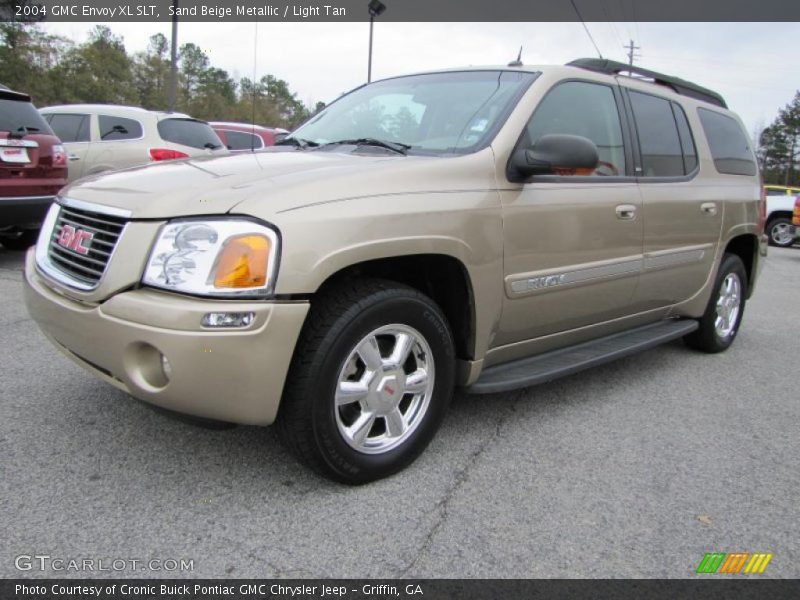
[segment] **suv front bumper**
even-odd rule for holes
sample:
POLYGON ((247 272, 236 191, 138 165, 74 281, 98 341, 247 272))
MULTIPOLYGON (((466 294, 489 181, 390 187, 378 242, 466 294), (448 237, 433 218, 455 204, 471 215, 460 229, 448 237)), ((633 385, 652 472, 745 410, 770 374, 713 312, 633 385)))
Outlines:
POLYGON ((24 294, 28 310, 43 332, 65 355, 101 379, 140 399, 167 409, 206 418, 245 424, 268 425, 275 420, 295 345, 309 308, 308 302, 253 302, 206 300, 143 289, 123 292, 96 306, 71 300, 55 290, 36 268, 34 249, 30 249, 26 258, 24 294), (241 329, 209 329, 201 326, 201 318, 206 312, 254 312, 255 318, 249 327, 241 329), (165 371, 162 356, 167 358, 170 367, 165 371))

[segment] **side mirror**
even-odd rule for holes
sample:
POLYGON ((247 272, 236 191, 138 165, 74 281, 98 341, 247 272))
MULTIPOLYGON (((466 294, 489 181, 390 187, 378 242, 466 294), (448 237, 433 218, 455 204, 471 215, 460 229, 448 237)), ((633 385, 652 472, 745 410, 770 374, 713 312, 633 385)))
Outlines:
POLYGON ((598 167, 599 159, 597 147, 592 141, 585 137, 565 134, 547 134, 539 138, 533 147, 519 149, 512 158, 510 166, 516 179, 525 180, 535 175, 552 174, 559 170, 593 170, 598 167))

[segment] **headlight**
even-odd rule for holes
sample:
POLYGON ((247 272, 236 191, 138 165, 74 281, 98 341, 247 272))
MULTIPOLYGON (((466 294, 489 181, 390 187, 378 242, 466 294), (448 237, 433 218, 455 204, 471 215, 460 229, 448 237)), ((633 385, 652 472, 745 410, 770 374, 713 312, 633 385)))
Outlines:
POLYGON ((274 230, 253 221, 230 219, 213 220, 185 220, 168 222, 161 230, 151 252, 142 282, 154 287, 192 294, 214 296, 265 296, 273 290, 278 252, 278 236, 274 230))

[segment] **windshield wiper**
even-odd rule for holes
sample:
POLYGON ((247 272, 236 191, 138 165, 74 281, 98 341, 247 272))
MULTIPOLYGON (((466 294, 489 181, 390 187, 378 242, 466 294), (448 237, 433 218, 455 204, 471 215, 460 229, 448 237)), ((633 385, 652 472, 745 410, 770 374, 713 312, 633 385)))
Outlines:
POLYGON ((222 146, 219 144, 214 144, 210 142, 208 142, 204 144, 204 148, 212 150, 216 150, 222 146))
POLYGON ((385 141, 374 138, 364 137, 366 138, 349 139, 330 142, 323 145, 324 146, 341 145, 361 145, 381 147, 388 149, 403 155, 407 154, 408 149, 412 146, 398 142, 385 141))
POLYGON ((299 138, 291 137, 285 137, 285 138, 275 143, 276 146, 283 145, 291 145, 296 146, 301 149, 305 149, 307 147, 315 147, 320 145, 318 143, 311 140, 307 140, 299 138))
POLYGON ((40 130, 39 128, 32 126, 26 126, 24 125, 19 127, 16 131, 9 133, 9 138, 17 139, 21 139, 26 136, 30 133, 35 132, 39 132, 40 130))

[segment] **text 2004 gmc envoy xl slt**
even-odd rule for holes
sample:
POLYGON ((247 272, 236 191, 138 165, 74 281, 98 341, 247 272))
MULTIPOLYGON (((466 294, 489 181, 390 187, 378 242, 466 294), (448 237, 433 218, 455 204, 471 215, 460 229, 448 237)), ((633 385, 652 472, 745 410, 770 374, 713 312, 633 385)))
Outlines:
POLYGON ((419 455, 439 427, 455 385, 477 394, 533 385, 681 336, 698 349, 718 353, 733 343, 764 252, 762 196, 756 163, 741 123, 717 93, 676 78, 637 68, 638 78, 621 75, 628 65, 584 58, 564 67, 472 68, 392 78, 361 87, 328 106, 272 150, 230 157, 189 160, 126 170, 85 180, 65 189, 47 216, 37 247, 26 256, 26 302, 43 332, 70 358, 105 381, 141 399, 172 410, 229 422, 264 425, 276 422, 288 446, 317 472, 346 483, 366 482, 398 471, 419 455))

